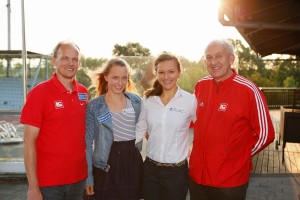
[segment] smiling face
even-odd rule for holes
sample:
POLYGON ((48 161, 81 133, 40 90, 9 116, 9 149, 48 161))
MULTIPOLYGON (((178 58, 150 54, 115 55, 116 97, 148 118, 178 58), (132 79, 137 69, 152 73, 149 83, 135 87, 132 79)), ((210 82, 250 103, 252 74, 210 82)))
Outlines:
POLYGON ((163 90, 168 90, 177 89, 177 81, 180 74, 179 68, 175 60, 167 60, 165 61, 159 62, 156 67, 156 75, 159 82, 162 86, 163 90))
POLYGON ((79 51, 76 47, 71 44, 61 44, 61 45, 58 50, 56 56, 52 58, 53 65, 56 67, 57 75, 59 79, 73 79, 75 76, 78 70, 78 68, 80 64, 80 55, 79 51))
POLYGON ((223 81, 230 77, 233 73, 231 69, 231 65, 233 64, 235 58, 234 55, 230 54, 229 52, 223 44, 219 43, 211 43, 207 48, 205 52, 205 62, 209 73, 214 79, 217 82, 223 81))
POLYGON ((115 65, 111 67, 109 73, 106 75, 104 77, 107 82, 107 86, 108 92, 113 92, 111 93, 119 94, 125 91, 126 86, 128 82, 128 73, 129 73, 126 67, 127 66, 115 65))

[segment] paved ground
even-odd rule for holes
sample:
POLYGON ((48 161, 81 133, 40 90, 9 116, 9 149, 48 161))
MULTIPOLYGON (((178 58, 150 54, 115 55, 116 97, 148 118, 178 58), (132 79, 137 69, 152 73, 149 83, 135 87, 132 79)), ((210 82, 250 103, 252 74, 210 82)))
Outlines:
MULTIPOLYGON (((270 164, 270 153, 267 157, 263 153, 263 160, 269 163, 265 168, 267 169, 276 167, 275 163, 283 167, 285 166, 284 170, 274 170, 270 173, 269 170, 258 170, 257 166, 264 166, 264 162, 256 162, 255 169, 251 175, 247 196, 247 200, 300 200, 300 161, 298 153, 300 152, 300 144, 292 144, 287 144, 285 155, 286 155, 285 164, 281 164, 281 158, 280 156, 270 164), (295 163, 297 164, 290 164, 295 163)), ((1 176, 1 171, 0 174, 0 200, 26 200, 27 186, 27 181, 24 175, 14 178, 9 177, 9 178, 1 176)), ((11 155, 20 154, 22 147, 8 148, 0 150, 1 153, 5 153, 11 155)), ((278 139, 279 125, 279 118, 278 111, 271 112, 273 121, 277 134, 278 139)), ((281 150, 274 150, 272 144, 265 152, 276 152, 281 150)), ((145 156, 145 151, 141 151, 144 158, 145 156)), ((191 136, 190 141, 193 140, 191 136)), ((187 200, 190 199, 188 195, 187 200)), ((258 156, 257 160, 259 160, 258 156)))
POLYGON ((247 194, 247 200, 299 200, 300 194, 300 174, 261 174, 258 175, 256 174, 251 177, 247 194))
MULTIPOLYGON (((300 174, 253 174, 250 180, 249 186, 247 194, 247 200, 299 200, 300 194, 300 174)), ((25 178, 20 178, 11 180, 0 178, 0 200, 26 200, 27 186, 27 182, 25 178)), ((188 195, 187 200, 190 199, 188 195)))

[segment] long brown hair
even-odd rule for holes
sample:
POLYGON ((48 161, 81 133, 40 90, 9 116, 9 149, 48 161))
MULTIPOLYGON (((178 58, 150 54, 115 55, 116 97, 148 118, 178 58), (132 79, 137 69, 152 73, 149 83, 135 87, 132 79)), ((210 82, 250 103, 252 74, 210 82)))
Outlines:
MULTIPOLYGON (((174 55, 168 52, 163 51, 158 57, 157 57, 155 61, 154 66, 155 73, 157 73, 157 68, 158 64, 164 61, 174 60, 175 61, 178 68, 179 72, 181 72, 181 65, 178 58, 174 55)), ((150 97, 151 96, 159 96, 162 94, 163 90, 162 86, 159 82, 157 78, 154 81, 152 88, 148 89, 145 93, 146 98, 150 97)))
POLYGON ((126 67, 126 68, 128 72, 128 81, 126 86, 123 92, 127 91, 130 92, 135 92, 136 94, 136 89, 134 84, 132 80, 131 79, 130 71, 130 67, 128 63, 123 59, 118 57, 114 57, 114 58, 109 59, 100 69, 93 72, 92 77, 92 86, 90 86, 95 88, 95 96, 99 96, 106 93, 108 91, 107 82, 104 77, 110 73, 110 69, 114 66, 119 66, 126 67))

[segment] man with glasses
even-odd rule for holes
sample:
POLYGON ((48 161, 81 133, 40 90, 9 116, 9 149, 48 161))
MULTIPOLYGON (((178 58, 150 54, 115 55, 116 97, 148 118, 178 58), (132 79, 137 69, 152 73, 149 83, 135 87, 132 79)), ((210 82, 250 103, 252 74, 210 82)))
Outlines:
POLYGON ((77 45, 69 41, 62 41, 55 47, 52 60, 53 65, 57 68, 51 79, 50 79, 34 87, 29 93, 21 114, 20 122, 24 124, 24 159, 28 182, 28 200, 58 200, 81 200, 87 175, 87 167, 84 136, 85 132, 85 110, 88 97, 87 90, 84 86, 75 81, 75 76, 78 70, 80 63, 80 51, 77 45))
POLYGON ((227 40, 214 40, 208 44, 205 50, 205 64, 210 75, 205 77, 196 84, 194 92, 198 100, 197 113, 197 120, 194 126, 194 135, 193 148, 191 153, 189 174, 190 180, 190 196, 191 200, 209 200, 213 199, 232 200, 245 200, 252 165, 251 161, 253 156, 265 148, 273 141, 275 136, 273 127, 265 97, 257 86, 252 82, 237 74, 235 70, 231 67, 235 59, 234 51, 232 46, 227 40))

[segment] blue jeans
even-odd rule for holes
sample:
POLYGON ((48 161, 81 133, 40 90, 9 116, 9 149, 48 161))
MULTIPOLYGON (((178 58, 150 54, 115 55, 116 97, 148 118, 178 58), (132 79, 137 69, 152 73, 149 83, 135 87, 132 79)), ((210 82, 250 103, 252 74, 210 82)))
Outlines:
POLYGON ((73 184, 69 184, 56 186, 40 187, 43 197, 43 200, 82 200, 83 192, 84 192, 85 180, 83 180, 81 181, 73 184))

